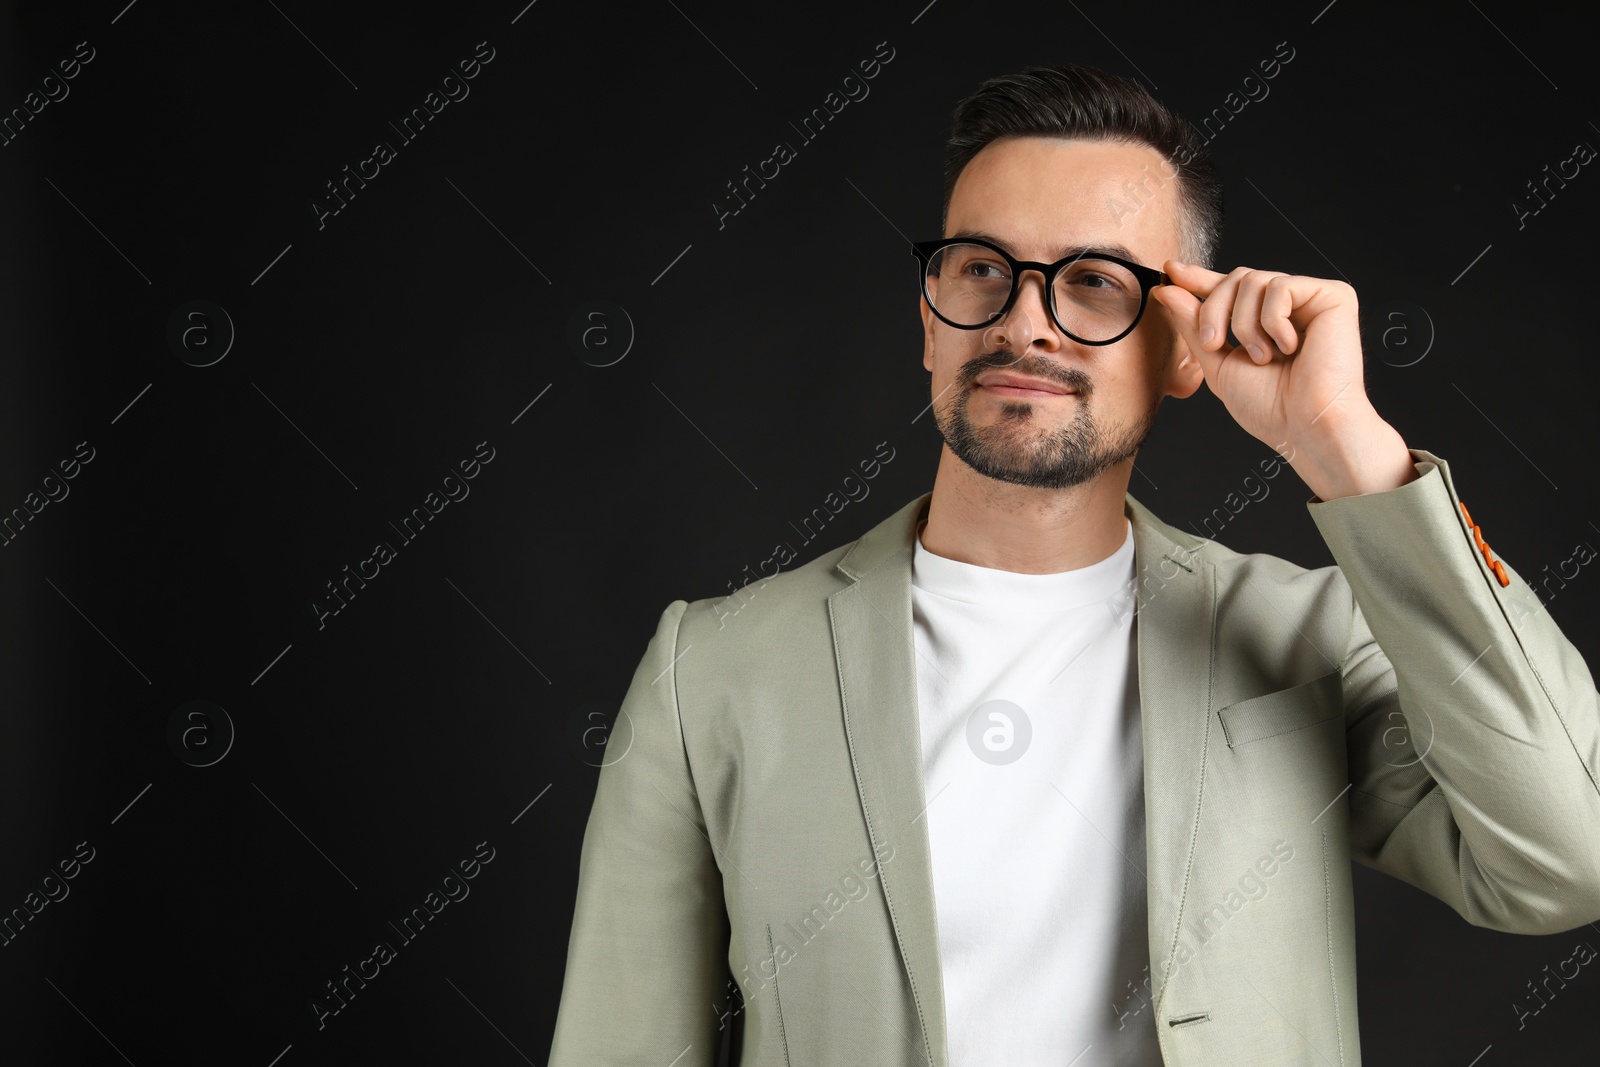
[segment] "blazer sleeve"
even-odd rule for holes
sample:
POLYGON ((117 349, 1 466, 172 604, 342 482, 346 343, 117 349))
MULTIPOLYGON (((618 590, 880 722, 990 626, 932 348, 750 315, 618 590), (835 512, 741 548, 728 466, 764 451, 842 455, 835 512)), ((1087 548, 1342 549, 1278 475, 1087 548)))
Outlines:
POLYGON ((666 608, 631 681, 609 739, 582 845, 577 893, 562 990, 549 1060, 551 1067, 713 1067, 717 1051, 718 1003, 725 998, 729 928, 718 864, 711 848, 683 738, 677 696, 678 629, 688 603, 678 599, 666 608))
POLYGON ((1502 564, 1510 584, 1502 586, 1483 549, 1467 517, 1444 459, 1413 448, 1418 479, 1390 491, 1307 503, 1314 521, 1343 573, 1353 597, 1351 630, 1342 666, 1350 779, 1350 833, 1353 858, 1434 895, 1474 925, 1513 933, 1554 934, 1600 918, 1600 792, 1595 781, 1600 754, 1600 695, 1582 655, 1562 634, 1537 595, 1508 564, 1502 564))

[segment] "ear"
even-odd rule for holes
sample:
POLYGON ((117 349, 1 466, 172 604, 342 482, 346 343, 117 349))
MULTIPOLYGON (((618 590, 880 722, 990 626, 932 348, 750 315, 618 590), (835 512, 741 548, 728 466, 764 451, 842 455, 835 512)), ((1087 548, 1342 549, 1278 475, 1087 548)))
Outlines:
POLYGON ((933 354, 934 350, 934 333, 936 320, 925 297, 918 294, 919 309, 923 324, 924 334, 924 354, 923 365, 928 372, 932 373, 934 368, 933 354))
POLYGON ((1203 371, 1198 360, 1194 357, 1182 335, 1172 330, 1172 344, 1168 354, 1166 376, 1162 393, 1181 399, 1186 399, 1198 390, 1204 379, 1203 371))
MULTIPOLYGON (((1163 395, 1184 399, 1194 394, 1204 381, 1204 372, 1200 362, 1193 352, 1176 323, 1179 313, 1173 312, 1163 291, 1174 287, 1162 286, 1152 290, 1151 301, 1160 307, 1170 341, 1161 386, 1163 395)), ((1196 303, 1191 295, 1182 293, 1192 303, 1196 303)))

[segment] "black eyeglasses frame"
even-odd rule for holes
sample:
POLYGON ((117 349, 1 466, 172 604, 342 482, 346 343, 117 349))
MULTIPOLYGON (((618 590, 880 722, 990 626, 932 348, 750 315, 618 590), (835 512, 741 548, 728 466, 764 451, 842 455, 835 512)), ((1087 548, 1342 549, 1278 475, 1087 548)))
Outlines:
POLYGON ((1174 284, 1165 272, 1130 261, 1103 251, 1088 249, 1052 263, 1020 260, 989 240, 972 237, 953 237, 912 243, 911 250, 921 265, 920 288, 930 308, 940 320, 955 328, 968 330, 983 329, 1004 318, 1012 308, 1020 290, 1020 276, 1029 269, 1039 272, 1044 277, 1047 307, 1054 323, 1066 336, 1081 344, 1092 346, 1110 345, 1125 338, 1141 321, 1148 302, 1150 290, 1157 285, 1174 284), (1139 309, 1129 326, 1122 332, 1107 340, 1093 341, 1078 337, 1064 326, 1057 311, 1054 288, 1055 277, 1063 267, 1083 259, 1102 259, 1127 268, 1140 282, 1141 289, 1139 309), (958 244, 975 244, 992 250, 1006 262, 1011 272, 1011 291, 1003 306, 985 322, 972 325, 954 322, 939 311, 926 287, 932 259, 941 249, 958 244))

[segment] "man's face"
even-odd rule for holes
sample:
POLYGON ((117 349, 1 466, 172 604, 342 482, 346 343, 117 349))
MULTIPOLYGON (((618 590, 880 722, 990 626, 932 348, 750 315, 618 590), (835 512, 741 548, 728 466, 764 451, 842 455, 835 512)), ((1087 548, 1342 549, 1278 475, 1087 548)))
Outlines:
MULTIPOLYGON (((921 301, 925 333, 924 367, 931 372, 936 422, 950 451, 982 476, 1019 485, 1053 489, 1089 482, 1119 462, 1130 461, 1149 432, 1163 396, 1190 396, 1203 380, 1196 360, 1179 367, 1187 351, 1152 298, 1133 332, 1112 345, 1088 346, 1068 338, 1050 317, 1043 277, 1033 271, 1022 276, 1015 304, 1002 321, 982 330, 959 330, 944 323, 921 301), (1054 382, 1071 392, 1051 395, 1027 395, 977 383, 980 376, 1000 369, 1054 382)), ((964 168, 952 193, 945 236, 983 236, 1020 259, 1052 263, 1076 249, 1097 248, 1160 270, 1167 259, 1181 258, 1178 183, 1158 152, 1145 145, 1033 136, 1004 138, 986 145, 964 168)))

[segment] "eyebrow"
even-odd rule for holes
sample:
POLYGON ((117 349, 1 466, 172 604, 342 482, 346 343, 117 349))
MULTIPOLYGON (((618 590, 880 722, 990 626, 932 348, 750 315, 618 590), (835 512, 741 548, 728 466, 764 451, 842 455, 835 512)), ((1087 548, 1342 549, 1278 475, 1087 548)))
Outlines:
MULTIPOLYGON (((1060 248, 1058 258, 1062 259, 1096 253, 1110 254, 1134 262, 1140 262, 1129 249, 1117 244, 1084 245, 1060 248)), ((1009 243, 1000 237, 981 230, 962 229, 949 236, 953 238, 975 238, 988 241, 1015 255, 1015 251, 1009 243)))

